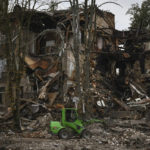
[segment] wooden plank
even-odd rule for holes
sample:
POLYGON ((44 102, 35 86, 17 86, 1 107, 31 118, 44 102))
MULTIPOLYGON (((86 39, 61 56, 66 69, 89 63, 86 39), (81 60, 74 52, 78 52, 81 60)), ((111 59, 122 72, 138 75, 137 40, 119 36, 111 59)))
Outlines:
POLYGON ((117 99, 118 98, 113 98, 113 102, 114 101, 127 111, 130 110, 130 107, 124 103, 124 102, 117 99))

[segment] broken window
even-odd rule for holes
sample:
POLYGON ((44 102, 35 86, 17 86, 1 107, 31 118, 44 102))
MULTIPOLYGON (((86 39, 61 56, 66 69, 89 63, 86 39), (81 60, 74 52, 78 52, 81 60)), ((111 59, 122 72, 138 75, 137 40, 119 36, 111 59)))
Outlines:
POLYGON ((0 78, 2 78, 2 73, 5 72, 6 60, 7 59, 0 59, 0 78))
POLYGON ((4 36, 1 32, 0 34, 0 45, 2 45, 4 43, 5 39, 5 34, 4 36))
POLYGON ((56 46, 55 45, 55 41, 53 40, 49 40, 51 41, 46 41, 46 47, 56 46))
POLYGON ((45 35, 39 37, 36 41, 36 46, 37 54, 47 54, 49 53, 54 54, 58 52, 58 48, 61 44, 61 40, 59 34, 55 31, 50 31, 47 33, 45 33, 45 35))
POLYGON ((97 45, 98 49, 102 49, 103 47, 103 38, 101 37, 100 36, 97 40, 97 45))
POLYGON ((24 93, 23 92, 23 88, 25 87, 21 86, 20 89, 20 97, 23 98, 24 93))
POLYGON ((4 100, 5 92, 5 87, 0 87, 0 104, 3 104, 4 100))
POLYGON ((120 71, 119 68, 116 68, 116 75, 120 76, 119 75, 120 71))

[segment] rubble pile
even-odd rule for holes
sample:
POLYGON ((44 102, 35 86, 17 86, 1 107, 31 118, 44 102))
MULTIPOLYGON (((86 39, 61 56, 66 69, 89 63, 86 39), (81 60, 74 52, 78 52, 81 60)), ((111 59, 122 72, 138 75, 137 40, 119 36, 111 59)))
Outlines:
POLYGON ((92 101, 95 108, 96 113, 97 111, 97 116, 107 116, 111 117, 110 116, 114 118, 115 115, 119 118, 138 119, 146 116, 147 113, 149 113, 149 106, 150 106, 148 93, 146 92, 147 90, 147 86, 150 82, 145 83, 146 77, 147 79, 148 74, 142 75, 140 74, 137 79, 135 76, 130 76, 130 78, 123 77, 123 80, 121 77, 114 75, 116 76, 109 74, 109 76, 108 76, 103 72, 99 70, 96 66, 97 62, 94 63, 92 63, 91 74, 91 89, 90 89, 92 97, 92 101))
MULTIPOLYGON (((29 30, 24 23, 20 30, 23 41, 20 42, 16 31, 16 34, 13 28, 13 45, 16 45, 16 52, 18 47, 22 47, 27 51, 22 58, 22 53, 18 54, 24 63, 22 76, 21 77, 19 98, 18 99, 19 103, 15 107, 19 105, 19 112, 21 132, 15 131, 13 128, 14 118, 10 100, 6 100, 7 106, 0 105, 0 150, 2 146, 11 149, 17 149, 18 142, 21 149, 50 149, 74 149, 80 150, 101 149, 133 149, 145 147, 149 149, 150 143, 150 137, 149 133, 150 127, 150 70, 149 51, 144 50, 144 45, 148 39, 144 37, 146 33, 142 33, 135 31, 116 31, 115 26, 114 14, 102 11, 97 8, 92 8, 94 12, 93 19, 90 16, 90 6, 87 14, 89 16, 85 16, 84 12, 81 8, 79 15, 79 41, 78 46, 79 50, 78 57, 75 53, 74 46, 76 36, 73 29, 73 14, 72 9, 57 11, 52 14, 46 12, 23 10, 25 18, 22 20, 27 20, 31 14, 29 30), (76 107, 83 109, 82 119, 88 119, 85 117, 88 113, 90 119, 104 119, 106 125, 92 123, 88 128, 93 134, 91 139, 82 139, 78 137, 74 137, 68 141, 60 140, 51 134, 49 126, 50 121, 60 121, 61 117, 60 108, 68 108, 76 107), (89 89, 85 90, 84 84, 86 71, 89 71, 89 89), (85 31, 86 19, 90 18, 95 24, 87 25, 92 28, 85 31), (76 71, 79 72, 80 78, 78 84, 76 82, 76 71), (87 42, 91 40, 93 44, 89 48, 87 42), (141 37, 136 42, 137 34, 141 33, 141 37), (79 91, 76 90, 78 85, 81 86, 79 91), (27 32, 29 37, 25 36, 27 32), (118 47, 123 44, 122 48, 118 47), (21 45, 17 47, 18 43, 21 45), (83 98, 88 97, 87 100, 83 98), (84 39, 86 37, 89 39, 84 39)), ((15 16, 15 7, 10 16, 13 25, 18 28, 17 24, 22 25, 15 16)), ((0 93, 2 98, 4 97, 3 93, 5 88, 2 88, 0 93)), ((23 9, 19 6, 19 10, 23 9)))
MULTIPOLYGON (((60 118, 59 108, 66 107, 75 107, 73 99, 74 97, 74 87, 67 88, 65 97, 67 101, 60 99, 62 93, 61 89, 60 84, 65 75, 61 71, 59 68, 59 59, 55 60, 50 57, 44 57, 44 59, 36 58, 27 56, 25 57, 26 67, 27 67, 26 72, 29 77, 30 83, 34 89, 35 93, 31 98, 25 95, 20 100, 20 108, 21 126, 21 130, 24 131, 28 130, 31 131, 40 131, 44 130, 46 133, 49 129, 45 129, 46 125, 48 128, 50 119, 51 120, 59 120, 60 118)), ((145 91, 142 83, 133 82, 132 78, 128 81, 126 85, 120 83, 119 86, 121 88, 125 86, 125 90, 121 91, 116 85, 118 85, 118 79, 111 76, 106 77, 103 73, 96 68, 96 62, 94 62, 91 68, 90 87, 91 85, 90 91, 91 95, 89 101, 88 99, 87 105, 91 104, 90 117, 98 118, 109 117, 115 119, 139 119, 145 117, 149 120, 149 103, 150 101, 148 95, 145 91)), ((3 108, 4 110, 0 117, 1 122, 6 122, 8 122, 8 126, 11 125, 12 119, 12 112, 10 107, 8 108, 3 108)), ((144 81, 142 76, 140 80, 144 81)), ((3 123, 0 124, 4 125, 3 123)))
POLYGON ((48 149, 50 148, 55 150, 56 149, 64 150, 67 149, 78 150, 89 149, 87 150, 96 149, 94 150, 103 149, 119 149, 130 149, 128 150, 139 149, 149 149, 150 143, 149 127, 145 121, 146 120, 139 120, 135 121, 135 120, 130 121, 117 119, 118 120, 107 120, 108 124, 107 123, 107 128, 105 128, 101 125, 103 124, 95 123, 88 126, 88 130, 90 130, 92 134, 92 136, 90 139, 86 139, 75 137, 71 139, 67 140, 61 140, 54 136, 48 135, 50 136, 45 136, 48 134, 44 131, 38 131, 30 133, 16 134, 18 135, 15 134, 11 131, 8 132, 8 134, 1 132, 0 135, 0 148, 14 149, 17 148, 25 150, 23 149, 48 149), (35 137, 40 137, 43 139, 36 138, 32 138, 35 137), (145 129, 140 127, 144 126, 145 124, 145 129))
MULTIPOLYGON (((29 75, 33 85, 36 84, 36 88, 35 91, 37 91, 34 98, 25 97, 20 99, 21 133, 13 131, 12 124, 13 124, 12 117, 12 112, 11 108, 2 107, 0 117, 0 138, 0 145, 5 148, 38 149, 42 148, 47 149, 50 147, 54 149, 82 149, 114 149, 139 149, 143 147, 149 148, 150 144, 150 140, 149 129, 150 131, 149 105, 150 101, 147 93, 142 83, 136 82, 130 79, 124 87, 128 90, 123 90, 123 92, 116 87, 116 82, 118 83, 115 78, 107 77, 103 75, 101 71, 97 70, 95 66, 92 69, 90 85, 91 85, 90 92, 91 96, 90 103, 92 104, 91 117, 100 119, 104 118, 105 122, 105 126, 99 123, 90 125, 87 129, 92 132, 92 137, 89 139, 81 139, 78 137, 74 137, 68 141, 62 140, 58 140, 58 138, 50 133, 49 124, 50 120, 60 120, 61 118, 60 108, 69 106, 67 102, 65 103, 59 99, 60 91, 59 85, 62 75, 58 69, 54 71, 47 73, 47 71, 42 70, 38 68, 32 70, 29 75), (36 138, 43 138, 40 141, 36 138), (71 145, 77 145, 74 147, 71 145), (32 139, 32 142, 29 141, 32 139)), ((70 88, 69 91, 68 99, 70 99, 74 90, 70 88)), ((143 81, 143 76, 138 79, 143 81)), ((31 66, 27 65, 28 69, 31 69, 31 66)), ((120 84, 120 86, 124 86, 124 84, 120 84)), ((73 106, 75 105, 71 100, 73 106)))

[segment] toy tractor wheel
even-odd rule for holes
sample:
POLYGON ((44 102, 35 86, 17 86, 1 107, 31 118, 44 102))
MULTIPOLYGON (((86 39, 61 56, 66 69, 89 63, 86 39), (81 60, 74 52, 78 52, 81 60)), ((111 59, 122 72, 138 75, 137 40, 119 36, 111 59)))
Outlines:
POLYGON ((69 137, 69 132, 65 129, 61 129, 58 134, 58 137, 61 139, 68 139, 69 137))
POLYGON ((89 139, 91 136, 91 132, 90 132, 87 130, 83 130, 82 135, 81 134, 82 138, 84 138, 89 139))

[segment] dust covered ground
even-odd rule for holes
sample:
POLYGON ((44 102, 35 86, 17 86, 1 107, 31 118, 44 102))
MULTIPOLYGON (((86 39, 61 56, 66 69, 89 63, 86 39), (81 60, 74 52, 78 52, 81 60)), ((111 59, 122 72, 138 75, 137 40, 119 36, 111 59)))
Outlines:
POLYGON ((6 150, 4 149, 13 150, 133 150, 137 149, 142 150, 150 150, 150 128, 149 121, 148 123, 145 119, 137 120, 130 120, 112 119, 114 120, 107 119, 106 124, 105 126, 99 123, 95 123, 88 126, 87 128, 91 131, 92 135, 93 136, 89 139, 85 139, 78 137, 74 137, 71 139, 66 140, 58 139, 58 137, 50 134, 46 128, 46 130, 36 131, 28 131, 20 133, 16 133, 11 130, 9 130, 6 132, 0 132, 0 150, 6 150))

